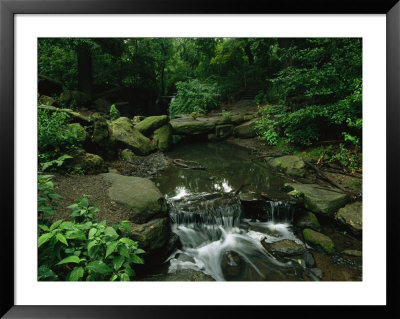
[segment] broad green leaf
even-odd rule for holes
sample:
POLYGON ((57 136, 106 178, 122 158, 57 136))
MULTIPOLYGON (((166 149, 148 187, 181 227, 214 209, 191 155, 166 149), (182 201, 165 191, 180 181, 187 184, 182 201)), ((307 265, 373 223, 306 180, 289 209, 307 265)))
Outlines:
POLYGON ((130 281, 130 278, 128 274, 127 273, 123 273, 122 275, 121 273, 120 281, 130 281))
POLYGON ((132 240, 128 238, 124 238, 126 237, 122 238, 121 237, 120 242, 121 242, 125 244, 129 247, 133 246, 134 244, 135 246, 135 242, 132 240))
POLYGON ((136 254, 142 254, 146 252, 144 250, 139 248, 140 249, 137 249, 133 252, 136 254))
POLYGON ((139 264, 144 264, 144 260, 140 257, 134 254, 131 254, 131 258, 130 259, 132 263, 139 264))
POLYGON ((54 230, 56 228, 63 222, 63 220, 59 220, 55 222, 50 226, 50 231, 54 230))
POLYGON ((125 257, 130 258, 129 253, 129 252, 128 248, 124 245, 120 245, 119 247, 118 245, 118 250, 119 254, 125 257))
POLYGON ((39 248, 50 239, 52 238, 54 234, 52 233, 46 233, 44 234, 38 238, 38 248, 39 248))
POLYGON ((54 193, 52 194, 48 194, 48 197, 52 199, 60 199, 63 197, 61 195, 54 193))
POLYGON ((57 159, 63 161, 66 159, 72 159, 73 157, 67 154, 65 154, 61 156, 57 159))
POLYGON ((118 271, 124 262, 125 261, 125 257, 121 255, 119 255, 115 257, 112 261, 114 269, 114 270, 118 271))
POLYGON ((58 276, 50 269, 45 265, 41 265, 38 269, 38 280, 48 279, 49 280, 57 280, 58 278, 58 276))
POLYGON ((49 232, 50 230, 48 226, 44 225, 38 225, 38 226, 41 230, 49 232))
POLYGON ((115 251, 116 248, 118 244, 118 241, 112 241, 114 242, 110 242, 107 246, 105 258, 106 258, 115 251))
POLYGON ((89 206, 89 202, 87 197, 83 197, 80 202, 81 206, 82 206, 86 208, 89 206))
POLYGON ((61 223, 59 228, 61 229, 68 230, 73 230, 75 229, 74 224, 74 223, 68 221, 64 221, 66 222, 61 223))
POLYGON ((98 249, 97 241, 95 240, 89 242, 87 248, 89 257, 93 258, 96 253, 98 249))
POLYGON ((46 162, 40 165, 42 166, 42 171, 45 171, 48 167, 52 166, 54 162, 52 161, 50 162, 46 162))
POLYGON ((93 271, 104 275, 112 273, 112 269, 108 266, 102 261, 94 261, 92 262, 87 264, 86 268, 93 271))
POLYGON ((64 244, 64 245, 68 246, 68 243, 66 239, 61 233, 57 233, 56 236, 57 240, 64 244))
POLYGON ((67 277, 67 280, 70 281, 79 281, 84 275, 84 271, 83 267, 75 267, 69 274, 67 277))
POLYGON ((134 271, 129 265, 130 264, 126 264, 124 269, 125 273, 130 277, 135 276, 135 272, 134 271))
POLYGON ((124 231, 130 233, 132 232, 132 230, 130 226, 129 221, 121 221, 120 224, 124 231))
POLYGON ((119 277, 117 276, 119 275, 115 274, 111 277, 110 281, 114 281, 119 277))
POLYGON ((110 238, 112 240, 116 240, 119 236, 115 230, 111 227, 107 227, 105 230, 104 234, 110 238))
POLYGON ((39 177, 38 175, 39 181, 51 179, 51 178, 55 176, 53 175, 39 175, 39 177))
POLYGON ((65 233, 65 237, 68 239, 86 240, 86 237, 84 233, 80 230, 71 230, 73 231, 68 231, 65 233))
POLYGON ((56 212, 53 208, 45 206, 42 206, 38 207, 38 212, 42 212, 50 215, 55 215, 56 213, 56 212))
POLYGON ((70 263, 78 263, 79 265, 80 261, 80 258, 76 256, 69 256, 63 259, 58 263, 55 265, 60 265, 70 263))
POLYGON ((66 207, 70 209, 75 209, 79 207, 78 204, 74 203, 76 204, 73 204, 69 206, 66 207))
POLYGON ((92 239, 97 231, 97 229, 95 228, 91 228, 93 229, 90 229, 88 237, 88 239, 92 239))

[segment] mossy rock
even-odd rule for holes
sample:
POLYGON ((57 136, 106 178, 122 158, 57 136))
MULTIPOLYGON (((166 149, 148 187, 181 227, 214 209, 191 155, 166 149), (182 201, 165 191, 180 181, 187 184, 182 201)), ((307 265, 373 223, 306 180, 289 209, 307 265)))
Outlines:
POLYGON ((105 164, 103 158, 95 154, 87 153, 83 150, 79 150, 72 153, 73 161, 73 167, 78 170, 82 170, 86 174, 92 175, 96 174, 105 173, 109 171, 105 164))
POLYGON ((147 254, 151 254, 154 251, 164 247, 167 243, 169 239, 170 231, 169 221, 168 218, 159 218, 150 221, 144 224, 136 224, 132 225, 132 233, 129 235, 132 239, 139 242, 139 246, 145 250, 147 254))
POLYGON ((216 128, 215 134, 218 139, 224 139, 232 135, 234 126, 231 124, 226 124, 224 125, 217 125, 216 128))
POLYGON ((194 120, 189 117, 179 118, 175 119, 170 122, 172 126, 174 135, 197 135, 211 133, 215 130, 215 122, 207 118, 201 117, 194 120))
POLYGON ((156 146, 159 150, 163 152, 169 150, 172 144, 172 129, 171 125, 168 123, 155 130, 153 136, 153 140, 156 146))
POLYGON ((336 212, 334 217, 337 222, 345 227, 350 230, 353 234, 357 235, 361 234, 362 230, 362 202, 358 201, 360 202, 356 202, 346 205, 345 207, 341 208, 336 212))
POLYGON ((123 151, 122 149, 121 155, 121 159, 124 161, 132 162, 136 157, 136 156, 133 151, 132 151, 129 149, 124 149, 123 151))
POLYGON ((81 124, 77 123, 70 123, 67 128, 69 132, 71 132, 77 138, 80 143, 85 143, 88 139, 89 136, 85 129, 83 128, 81 124))
POLYGON ((94 125, 93 140, 95 143, 100 144, 104 143, 109 138, 109 134, 108 125, 106 119, 99 114, 98 113, 94 113, 90 118, 94 125))
POLYGON ((121 117, 110 123, 111 134, 111 141, 121 144, 125 147, 131 149, 135 154, 142 155, 146 155, 154 151, 156 148, 151 142, 149 138, 145 137, 140 131, 136 129, 132 122, 127 117, 121 117))
POLYGON ((239 138, 251 138, 256 136, 255 128, 256 120, 257 119, 253 119, 249 121, 235 127, 234 130, 234 135, 239 138))
POLYGON ((321 227, 316 215, 311 212, 307 212, 302 216, 300 217, 296 224, 297 226, 298 227, 303 229, 306 228, 310 228, 314 230, 319 231, 321 230, 321 227))
POLYGON ((51 97, 45 95, 41 95, 39 99, 39 104, 42 105, 52 106, 55 102, 55 101, 56 100, 51 97))
POLYGON ((304 238, 307 242, 316 246, 324 251, 329 254, 333 253, 334 251, 334 244, 332 240, 327 236, 323 234, 313 230, 309 228, 307 228, 303 230, 303 234, 304 238))
POLYGON ((149 136, 152 132, 161 127, 169 121, 169 119, 167 115, 162 115, 158 116, 150 116, 144 119, 135 125, 135 129, 136 129, 143 134, 147 136, 149 136))
POLYGON ((305 164, 303 160, 296 156, 290 155, 279 157, 269 160, 269 164, 274 167, 279 169, 290 175, 298 177, 303 177, 305 174, 305 164))

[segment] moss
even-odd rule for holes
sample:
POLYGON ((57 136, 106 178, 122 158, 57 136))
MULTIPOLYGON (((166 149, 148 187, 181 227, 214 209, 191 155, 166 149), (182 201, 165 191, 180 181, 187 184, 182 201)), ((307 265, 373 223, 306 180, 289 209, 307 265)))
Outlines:
POLYGON ((73 123, 68 125, 68 130, 77 138, 79 142, 83 143, 87 140, 88 136, 88 134, 84 128, 78 123, 73 123))
POLYGON ((133 151, 132 151, 128 149, 124 149, 121 153, 121 158, 123 161, 127 161, 130 162, 134 160, 136 156, 133 151))
POLYGON ((306 215, 309 218, 311 222, 312 227, 315 229, 321 229, 320 223, 319 222, 316 216, 316 215, 311 212, 307 212, 306 215))
POLYGON ((158 116, 151 116, 144 119, 140 122, 135 125, 135 128, 143 134, 145 135, 149 135, 150 134, 155 130, 159 128, 165 124, 169 121, 169 119, 167 115, 162 115, 158 116))
POLYGON ((170 124, 169 123, 155 130, 154 133, 153 139, 155 143, 155 144, 160 151, 167 151, 170 147, 172 143, 172 128, 170 124))
POLYGON ((330 254, 334 252, 334 244, 332 240, 327 236, 308 228, 307 228, 303 230, 303 234, 304 238, 307 242, 315 245, 320 248, 325 252, 330 254))

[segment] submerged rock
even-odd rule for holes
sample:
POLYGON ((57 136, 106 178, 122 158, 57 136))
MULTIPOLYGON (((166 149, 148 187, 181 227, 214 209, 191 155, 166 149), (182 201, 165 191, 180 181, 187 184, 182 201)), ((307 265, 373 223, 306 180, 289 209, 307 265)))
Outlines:
POLYGON ((142 155, 146 155, 150 153, 155 150, 155 146, 151 143, 150 139, 144 136, 140 131, 136 129, 132 122, 126 117, 121 117, 116 120, 112 122, 110 126, 111 130, 111 139, 121 144, 135 152, 135 154, 142 155))
POLYGON ((172 144, 172 128, 170 124, 169 123, 162 126, 154 131, 153 140, 158 149, 163 152, 169 150, 172 144))
POLYGON ((144 119, 135 125, 135 128, 143 134, 147 136, 148 136, 155 130, 161 127, 166 124, 169 120, 169 119, 167 115, 162 115, 158 116, 150 116, 144 119))
POLYGON ((256 120, 257 119, 253 119, 249 121, 235 127, 234 130, 234 134, 236 137, 243 138, 251 138, 256 136, 255 128, 256 120))
POLYGON ((315 231, 311 229, 304 229, 303 232, 304 239, 309 243, 314 245, 321 249, 327 253, 333 253, 334 251, 334 244, 332 240, 327 236, 321 233, 315 231))
POLYGON ((131 209, 131 213, 130 220, 135 223, 145 223, 150 220, 159 217, 167 216, 167 210, 168 210, 166 201, 164 197, 152 181, 145 178, 108 173, 109 174, 101 174, 104 178, 112 183, 112 184, 108 191, 109 196, 111 200, 121 204, 131 209))
POLYGON ((228 280, 233 280, 237 278, 243 271, 245 266, 245 264, 241 257, 237 252, 233 251, 227 251, 223 254, 221 264, 221 268, 225 278, 228 280))
POLYGON ((287 188, 292 189, 291 195, 295 191, 303 201, 305 208, 315 213, 319 213, 325 215, 331 215, 346 204, 347 200, 347 195, 341 192, 340 190, 323 188, 316 184, 287 183, 285 186, 287 188))
POLYGON ((360 234, 362 231, 362 202, 354 202, 356 203, 349 204, 344 207, 339 209, 335 215, 335 220, 339 223, 343 225, 356 235, 360 234))
POLYGON ((304 253, 305 251, 305 247, 291 240, 284 239, 276 242, 271 243, 267 243, 265 240, 261 241, 262 244, 265 249, 269 252, 276 256, 280 257, 296 255, 300 255, 304 253))
POLYGON ((303 160, 296 156, 288 155, 287 156, 277 157, 269 160, 268 163, 272 166, 283 171, 289 175, 295 176, 302 177, 305 175, 305 164, 303 160))

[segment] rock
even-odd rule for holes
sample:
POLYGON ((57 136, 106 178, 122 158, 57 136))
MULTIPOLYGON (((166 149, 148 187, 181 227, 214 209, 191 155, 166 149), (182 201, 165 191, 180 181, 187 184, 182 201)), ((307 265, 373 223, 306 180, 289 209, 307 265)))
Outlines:
POLYGON ((355 202, 350 204, 349 204, 344 207, 339 209, 335 215, 335 220, 339 223, 343 225, 347 228, 353 233, 357 235, 362 232, 362 202, 355 202))
POLYGON ((147 255, 149 255, 153 252, 163 248, 168 242, 170 235, 170 231, 169 222, 168 218, 158 218, 148 222, 144 224, 135 224, 131 226, 133 232, 129 235, 132 240, 139 242, 139 246, 145 250, 147 255))
POLYGON ((135 154, 142 155, 146 155, 150 153, 155 150, 155 146, 151 142, 150 140, 137 130, 129 119, 125 117, 121 117, 114 121, 110 124, 111 132, 111 139, 114 141, 119 143, 135 152, 135 154))
POLYGON ((333 253, 334 251, 334 244, 332 240, 327 236, 321 233, 315 231, 311 229, 308 228, 303 230, 303 234, 304 238, 307 242, 312 244, 320 248, 326 252, 327 253, 333 253))
POLYGON ((303 261, 304 260, 306 268, 312 268, 316 266, 315 260, 313 256, 309 251, 305 251, 302 257, 303 261))
POLYGON ((54 99, 51 97, 45 95, 41 95, 39 99, 39 105, 44 105, 51 106, 55 103, 55 99, 54 99))
POLYGON ((316 216, 311 212, 307 212, 302 216, 300 217, 296 224, 296 226, 302 229, 306 228, 310 228, 315 230, 320 232, 321 228, 320 224, 316 216))
POLYGON ((168 123, 155 130, 153 136, 153 140, 156 146, 159 150, 164 152, 165 151, 169 150, 172 144, 172 129, 171 125, 168 123))
POLYGON ((254 129, 256 121, 256 119, 253 119, 249 121, 235 127, 234 130, 234 134, 236 137, 243 138, 251 138, 256 136, 256 133, 254 129))
POLYGON ((95 113, 91 116, 91 120, 94 124, 93 141, 97 144, 104 144, 105 141, 109 139, 109 134, 108 125, 106 119, 99 114, 95 113))
POLYGON ((67 130, 72 134, 77 137, 78 141, 83 144, 84 143, 88 140, 89 136, 85 129, 83 128, 81 124, 77 123, 72 123, 67 126, 67 130))
POLYGON ((317 268, 312 268, 311 270, 310 268, 310 273, 317 277, 318 279, 322 279, 323 275, 323 271, 321 269, 317 268))
POLYGON ((228 280, 232 280, 236 278, 243 272, 245 265, 245 264, 241 257, 237 252, 233 251, 227 251, 223 254, 221 264, 221 268, 225 278, 228 280))
POLYGON ((179 118, 169 121, 173 129, 173 133, 179 135, 196 135, 210 133, 215 129, 215 121, 213 121, 203 117, 199 118, 193 119, 189 117, 182 117, 184 118, 179 118))
POLYGON ((358 257, 362 257, 362 252, 358 250, 343 250, 342 253, 349 256, 358 257))
POLYGON ((270 165, 283 171, 289 175, 300 177, 304 176, 306 171, 305 168, 305 164, 303 160, 296 156, 288 155, 287 156, 277 157, 270 160, 268 162, 270 165))
POLYGON ((243 215, 245 218, 249 218, 255 221, 256 220, 263 220, 265 216, 265 211, 266 203, 264 199, 259 194, 249 191, 244 191, 239 193, 239 199, 241 203, 243 210, 243 215))
POLYGON ((145 178, 107 173, 109 174, 101 174, 104 178, 112 183, 112 184, 108 191, 109 196, 111 200, 121 204, 131 209, 131 213, 130 220, 135 223, 145 223, 152 219, 167 216, 167 210, 168 210, 166 201, 164 197, 152 181, 145 178))
POLYGON ((190 269, 180 269, 173 273, 170 273, 160 278, 157 278, 157 281, 161 280, 164 281, 215 281, 215 279, 210 276, 203 273, 203 272, 190 269))
POLYGON ((133 151, 132 151, 128 149, 125 149, 121 151, 121 158, 123 161, 127 161, 129 162, 133 161, 136 157, 136 156, 133 151))
POLYGON ((100 98, 99 98, 94 101, 94 102, 96 110, 99 112, 108 114, 110 112, 110 108, 111 104, 110 102, 104 99, 100 98))
POLYGON ((134 116, 132 120, 134 123, 137 123, 145 119, 145 116, 144 116, 136 115, 138 116, 134 116))
POLYGON ((296 191, 302 198, 305 208, 315 213, 319 213, 325 215, 331 215, 346 204, 347 200, 347 195, 343 193, 339 190, 333 189, 331 190, 323 188, 316 184, 285 183, 285 187, 286 187, 296 191))
POLYGON ((276 256, 281 257, 287 256, 300 255, 304 253, 305 251, 305 247, 291 240, 287 240, 287 239, 282 240, 271 243, 267 243, 264 238, 261 242, 261 243, 266 250, 276 256))
POLYGON ((62 92, 60 96, 60 101, 64 104, 69 104, 70 107, 72 103, 76 105, 75 106, 81 107, 82 106, 88 106, 90 103, 91 99, 90 95, 84 92, 76 90, 68 90, 63 92, 62 92))
POLYGON ((216 128, 215 134, 218 139, 224 139, 232 135, 234 126, 231 124, 227 124, 225 125, 217 125, 216 128))
POLYGON ((141 121, 135 125, 135 128, 143 134, 147 136, 148 136, 155 130, 166 124, 169 120, 168 116, 166 115, 161 115, 159 116, 150 116, 141 121))
POLYGON ((45 95, 49 96, 53 94, 59 95, 62 91, 62 83, 59 81, 43 75, 38 75, 38 91, 40 95, 45 95))
POLYGON ((216 118, 212 119, 214 120, 216 125, 229 124, 237 125, 242 123, 245 121, 243 115, 238 114, 234 114, 228 117, 228 116, 223 117, 223 116, 216 118))
POLYGON ((96 174, 108 172, 108 169, 105 164, 103 159, 99 156, 95 154, 87 153, 83 150, 78 150, 72 153, 73 160, 72 161, 72 166, 76 169, 82 169, 85 174, 96 174))

